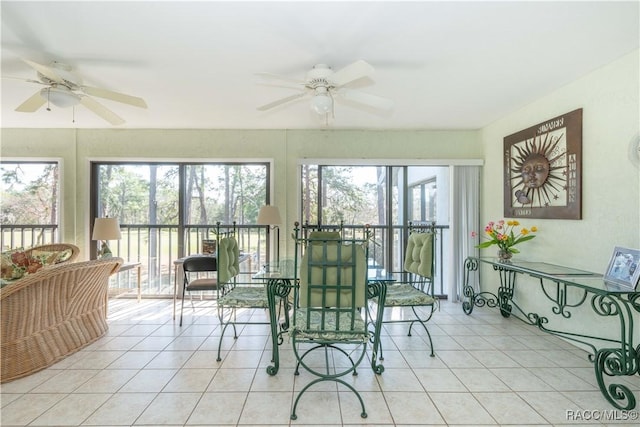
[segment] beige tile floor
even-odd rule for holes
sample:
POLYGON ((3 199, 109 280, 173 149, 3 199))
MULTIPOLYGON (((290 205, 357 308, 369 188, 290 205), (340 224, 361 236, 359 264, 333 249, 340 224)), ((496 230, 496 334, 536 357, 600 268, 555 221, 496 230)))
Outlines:
MULTIPOLYGON (((173 319, 171 301, 114 299, 110 301, 109 333, 96 343, 43 371, 1 386, 1 426, 126 426, 307 425, 435 426, 448 425, 600 425, 592 420, 568 420, 567 412, 597 416, 598 412, 581 411, 605 410, 618 419, 608 423, 638 426, 637 422, 620 419, 638 414, 614 412, 599 392, 591 365, 584 351, 513 319, 503 319, 497 311, 486 308, 476 309, 470 317, 463 314, 460 304, 443 302, 430 327, 436 349, 436 358, 429 357, 424 335, 418 331, 411 337, 406 337, 406 325, 386 325, 383 338, 385 372, 378 376, 364 365, 356 376, 346 379, 361 392, 367 408, 368 418, 362 419, 356 397, 345 388, 326 383, 310 390, 301 400, 296 421, 290 421, 290 411, 297 391, 309 381, 309 374, 293 375, 294 357, 286 339, 282 347, 281 369, 277 376, 269 376, 265 369, 270 363, 269 332, 267 326, 251 325, 243 328, 238 340, 226 337, 223 343, 223 361, 215 362, 220 329, 210 301, 199 302, 195 313, 187 309, 183 328, 173 319)), ((625 379, 640 400, 640 375, 625 379)), ((243 313, 255 320, 265 319, 265 312, 258 310, 243 313)), ((401 315, 397 311, 386 315, 401 315)))

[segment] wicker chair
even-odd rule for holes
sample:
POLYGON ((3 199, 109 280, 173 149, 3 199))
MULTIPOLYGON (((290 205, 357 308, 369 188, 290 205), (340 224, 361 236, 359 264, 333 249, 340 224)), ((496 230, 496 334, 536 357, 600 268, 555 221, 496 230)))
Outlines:
POLYGON ((90 344, 105 334, 108 328, 106 320, 106 303, 109 276, 118 270, 123 261, 120 257, 62 264, 43 269, 0 289, 0 313, 1 321, 0 356, 1 362, 0 379, 2 383, 35 373, 63 359, 90 344))
POLYGON ((73 262, 78 258, 80 251, 78 247, 72 244, 66 243, 59 243, 55 244, 50 244, 33 247, 24 251, 29 256, 36 256, 39 254, 51 253, 48 264, 57 264, 65 262, 73 262))

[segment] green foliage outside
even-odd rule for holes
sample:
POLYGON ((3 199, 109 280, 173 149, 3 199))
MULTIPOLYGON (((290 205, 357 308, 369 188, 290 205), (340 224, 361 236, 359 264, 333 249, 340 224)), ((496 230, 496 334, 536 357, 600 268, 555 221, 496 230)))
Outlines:
POLYGON ((209 225, 218 222, 225 223, 250 224, 255 223, 260 207, 266 203, 267 167, 263 164, 192 164, 188 165, 104 164, 99 167, 99 215, 119 218, 121 224, 149 224, 178 225, 180 217, 180 168, 184 167, 184 212, 185 224, 200 225, 209 225))
POLYGON ((1 162, 0 167, 1 191, 0 214, 0 223, 7 224, 41 225, 48 224, 57 224, 58 218, 59 176, 57 163, 31 163, 1 162))

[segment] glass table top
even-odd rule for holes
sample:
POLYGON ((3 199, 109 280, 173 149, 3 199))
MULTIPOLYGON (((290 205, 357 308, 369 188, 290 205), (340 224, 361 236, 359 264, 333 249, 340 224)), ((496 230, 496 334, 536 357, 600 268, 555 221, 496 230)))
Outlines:
MULTIPOLYGON (((267 264, 252 277, 255 279, 293 279, 298 276, 294 270, 295 264, 293 259, 286 259, 280 261, 267 264)), ((387 270, 374 266, 369 266, 367 274, 368 281, 379 281, 392 282, 396 280, 395 275, 386 271, 387 270)))
POLYGON ((484 263, 491 264, 496 268, 510 270, 558 282, 565 283, 602 292, 602 291, 616 293, 631 293, 638 292, 633 289, 610 283, 606 283, 602 274, 574 268, 543 262, 533 262, 521 260, 511 260, 507 263, 501 261, 495 257, 469 257, 484 263))

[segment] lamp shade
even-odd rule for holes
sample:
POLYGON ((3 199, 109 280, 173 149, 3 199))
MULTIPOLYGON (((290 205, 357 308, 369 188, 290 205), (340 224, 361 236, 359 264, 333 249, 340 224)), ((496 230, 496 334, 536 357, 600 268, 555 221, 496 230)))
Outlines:
POLYGON ((262 225, 277 225, 282 223, 278 207, 269 205, 265 205, 260 209, 257 220, 257 224, 262 225))
POLYGON ((92 240, 117 240, 121 238, 121 233, 119 223, 117 218, 110 218, 97 218, 95 219, 92 237, 92 240))

